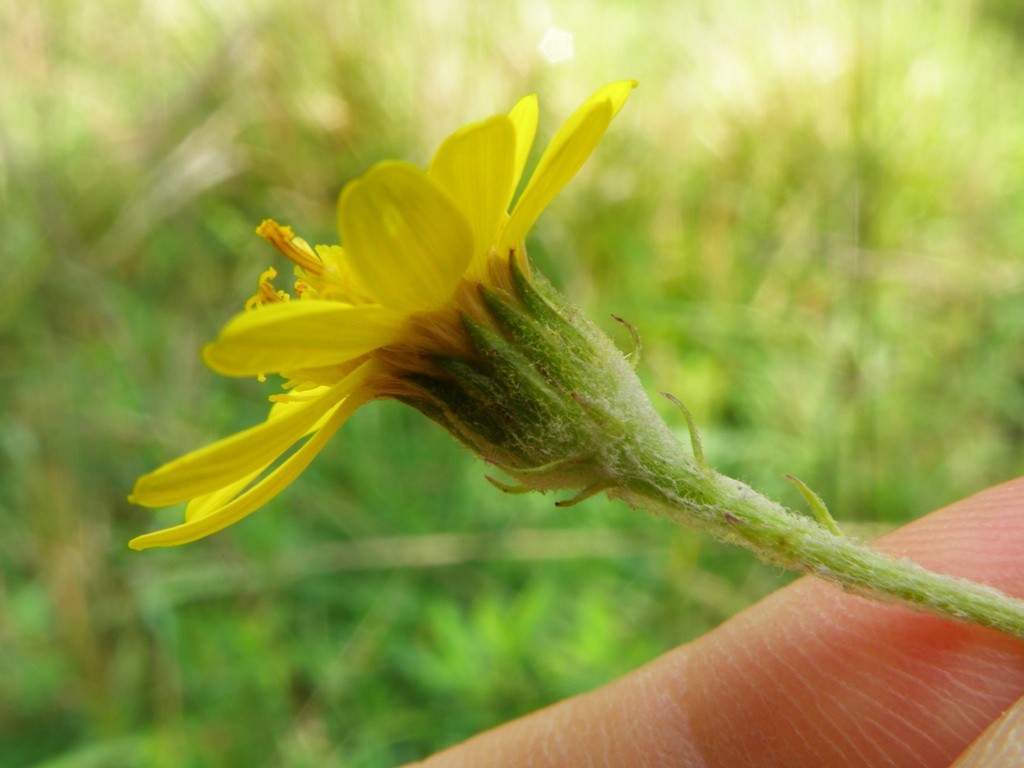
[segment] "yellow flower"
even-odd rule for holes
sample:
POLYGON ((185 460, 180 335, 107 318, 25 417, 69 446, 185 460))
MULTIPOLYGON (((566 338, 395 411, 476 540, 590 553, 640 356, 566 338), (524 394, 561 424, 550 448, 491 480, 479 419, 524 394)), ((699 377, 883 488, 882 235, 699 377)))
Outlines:
POLYGON ((295 479, 355 410, 375 398, 415 399, 418 390, 409 382, 428 370, 432 360, 476 353, 463 319, 486 315, 480 286, 512 291, 515 274, 529 274, 523 240, 540 213, 584 163, 637 83, 625 80, 604 87, 588 99, 557 132, 513 209, 507 213, 534 138, 538 115, 536 96, 522 98, 508 115, 498 115, 460 129, 442 142, 427 171, 403 162, 382 162, 344 188, 337 208, 342 246, 310 246, 287 228, 266 220, 256 231, 296 264, 295 300, 273 287, 274 270, 261 274, 257 293, 204 351, 204 359, 213 370, 232 377, 280 373, 288 379, 263 423, 171 462, 140 478, 129 500, 153 508, 188 502, 183 524, 132 539, 133 549, 183 544, 221 530, 259 508, 295 479), (280 457, 306 436, 307 442, 278 464, 280 457))

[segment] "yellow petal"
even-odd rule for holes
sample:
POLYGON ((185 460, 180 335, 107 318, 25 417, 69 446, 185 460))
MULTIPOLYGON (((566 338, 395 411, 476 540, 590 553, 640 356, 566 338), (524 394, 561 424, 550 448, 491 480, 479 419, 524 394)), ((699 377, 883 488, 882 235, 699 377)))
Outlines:
POLYGON ((502 236, 499 252, 503 252, 521 242, 541 212, 576 173, 599 143, 612 119, 622 107, 636 82, 629 80, 611 84, 597 91, 562 125, 543 154, 533 175, 518 201, 502 236))
POLYGON ((446 139, 436 153, 427 174, 446 191, 471 226, 474 241, 472 273, 482 276, 487 257, 494 243, 499 223, 507 211, 513 192, 514 159, 516 136, 512 121, 506 115, 497 115, 487 120, 464 127, 446 139))
POLYGON ((214 492, 195 498, 189 502, 185 510, 185 521, 188 522, 208 516, 227 504, 240 493, 261 474, 268 468, 269 464, 252 472, 240 479, 214 492))
POLYGON ((513 185, 513 189, 518 186, 535 137, 538 120, 538 101, 535 93, 520 99, 510 112, 509 116, 515 129, 515 151, 513 185))
MULTIPOLYGON (((273 402, 268 416, 268 420, 279 418, 306 404, 310 400, 317 399, 330 390, 331 386, 316 386, 309 390, 301 392, 301 394, 287 395, 295 400, 273 402)), ((307 435, 320 429, 329 417, 329 413, 323 416, 307 430, 307 435)))
POLYGON ((344 250, 339 245, 316 245, 315 252, 324 264, 330 268, 344 273, 348 269, 345 258, 344 250))
MULTIPOLYGON (((189 502, 185 511, 185 521, 188 522, 209 516, 231 501, 269 467, 269 464, 257 469, 239 480, 216 491, 196 498, 189 502)), ((291 413, 312 401, 330 392, 331 386, 314 386, 300 394, 288 395, 296 399, 274 402, 266 419, 273 420, 291 413)), ((333 415, 333 410, 329 410, 312 426, 307 430, 306 436, 322 428, 333 415)))
POLYGON ((294 406, 276 417, 172 461, 139 479, 129 500, 134 503, 150 507, 169 506, 215 492, 270 464, 296 442, 332 408, 362 385, 367 377, 377 371, 377 363, 369 361, 318 398, 294 406))
POLYGON ((631 79, 614 82, 603 87, 593 94, 587 101, 590 102, 606 99, 610 101, 613 109, 612 116, 614 118, 625 104, 632 90, 638 86, 638 81, 631 79))
POLYGON ((303 471, 350 415, 374 395, 372 391, 363 389, 349 397, 337 407, 326 424, 292 455, 264 479, 237 498, 216 509, 206 509, 202 515, 195 515, 181 525, 137 537, 128 543, 132 549, 141 550, 152 547, 177 545, 197 540, 220 530, 238 521, 265 504, 293 481, 303 471))
POLYGON ((349 183, 342 192, 339 202, 338 223, 346 255, 358 287, 385 306, 400 312, 413 312, 440 306, 449 300, 458 281, 470 263, 473 249, 473 235, 466 220, 446 194, 419 169, 406 163, 386 162, 374 167, 362 177, 349 183))
POLYGON ((286 393, 275 395, 270 398, 272 403, 268 419, 273 419, 281 417, 297 408, 301 407, 311 400, 316 399, 328 392, 331 387, 327 385, 308 385, 304 382, 303 384, 289 389, 286 393))
POLYGON ((338 302, 310 300, 285 302, 267 305, 254 311, 239 314, 224 327, 218 339, 204 347, 203 356, 208 366, 219 373, 231 376, 254 376, 259 374, 326 366, 345 362, 399 339, 403 320, 400 315, 378 306, 354 306, 338 302))

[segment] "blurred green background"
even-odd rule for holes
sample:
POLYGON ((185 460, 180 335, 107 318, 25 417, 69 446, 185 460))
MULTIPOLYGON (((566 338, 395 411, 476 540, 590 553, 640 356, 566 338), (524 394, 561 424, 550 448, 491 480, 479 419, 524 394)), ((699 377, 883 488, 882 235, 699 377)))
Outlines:
MULTIPOLYGON (((623 315, 643 334, 642 376, 651 393, 668 389, 690 405, 714 464, 793 506, 799 498, 780 476, 798 474, 861 532, 881 531, 1020 472, 1024 423, 1024 14, 1015 0, 764 2, 753 0, 539 3, 130 0, 13 2, 0 5, 0 624, 0 766, 387 766, 419 758, 499 722, 601 684, 708 630, 791 578, 709 540, 598 499, 561 511, 547 497, 503 497, 484 481, 485 468, 418 413, 389 402, 364 407, 293 487, 243 523, 190 547, 131 553, 129 537, 177 521, 181 509, 152 512, 126 504, 135 477, 165 460, 263 419, 273 384, 220 378, 202 368, 197 351, 252 293, 260 271, 283 262, 252 230, 270 215, 314 242, 334 242, 334 204, 341 185, 382 157, 425 163, 446 133, 538 92, 542 106, 539 145, 600 84, 630 76, 642 82, 588 166, 541 218, 530 240, 531 255, 557 284, 627 346, 610 313, 623 315), (574 58, 552 64, 538 47, 550 27, 574 34, 574 58)), ((682 417, 658 398, 664 417, 684 435, 682 417)))

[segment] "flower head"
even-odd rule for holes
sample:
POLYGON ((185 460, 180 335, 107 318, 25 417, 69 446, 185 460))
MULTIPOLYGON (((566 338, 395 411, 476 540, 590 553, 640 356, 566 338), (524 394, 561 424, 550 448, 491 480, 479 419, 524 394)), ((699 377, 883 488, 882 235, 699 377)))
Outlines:
POLYGON ((260 275, 257 292, 204 350, 204 360, 214 371, 231 376, 283 375, 286 381, 265 422, 173 461, 138 479, 130 500, 153 508, 188 502, 183 524, 132 539, 134 549, 187 543, 222 529, 262 506, 297 477, 351 414, 371 399, 396 398, 414 405, 489 459, 523 467, 544 457, 546 439, 529 438, 531 419, 546 419, 535 404, 548 398, 548 384, 537 378, 538 363, 516 377, 516 391, 530 391, 520 417, 527 427, 508 422, 494 397, 503 397, 497 376, 480 374, 481 364, 500 365, 522 352, 487 350, 503 344, 494 324, 514 325, 521 306, 547 301, 535 292, 523 240, 540 213, 584 163, 637 83, 626 80, 605 86, 583 103, 556 134, 510 213, 509 208, 534 138, 538 111, 535 96, 523 97, 507 115, 498 115, 458 130, 443 142, 426 171, 405 162, 382 162, 345 187, 337 204, 341 245, 311 247, 288 228, 267 220, 256 231, 295 264, 294 297, 274 287, 275 269, 260 275), (309 438, 282 462, 281 457, 304 438, 309 438))

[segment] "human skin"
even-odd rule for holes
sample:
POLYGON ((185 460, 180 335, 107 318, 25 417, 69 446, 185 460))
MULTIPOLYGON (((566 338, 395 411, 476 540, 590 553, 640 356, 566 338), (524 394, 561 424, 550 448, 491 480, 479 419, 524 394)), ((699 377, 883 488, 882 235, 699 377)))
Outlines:
MULTIPOLYGON (((814 768, 833 767, 947 768, 1007 709, 1024 695, 1024 643, 991 630, 961 624, 847 594, 820 580, 805 578, 777 592, 702 637, 597 690, 567 700, 477 736, 420 763, 421 768, 560 767, 686 768, 700 766, 814 768)), ((1024 481, 1023 477, 988 490, 926 516, 876 541, 878 547, 934 570, 990 584, 1013 595, 1024 596, 1024 481)), ((993 767, 1020 764, 1017 756, 990 754, 982 764, 993 767)))

